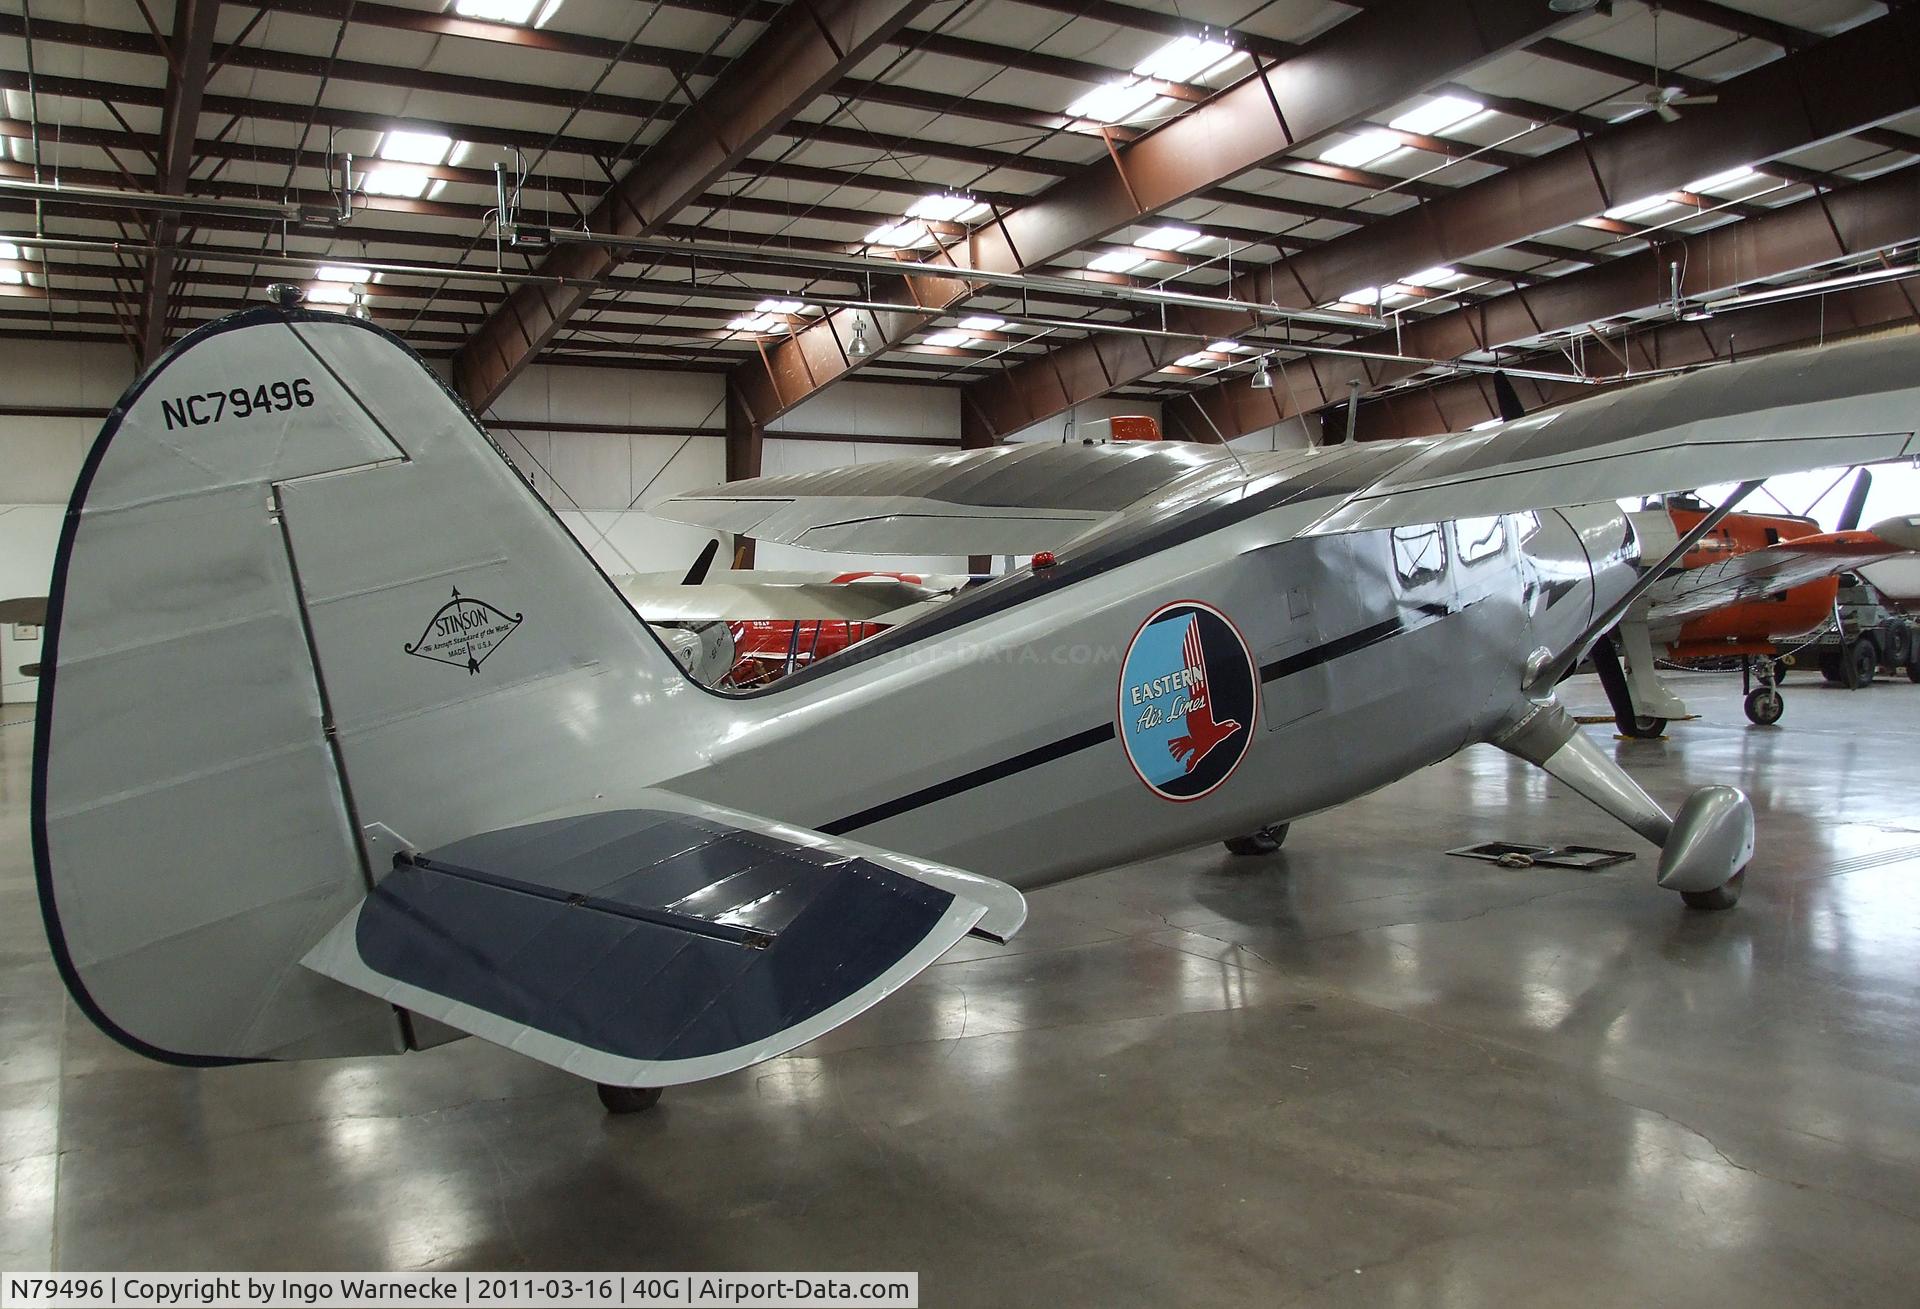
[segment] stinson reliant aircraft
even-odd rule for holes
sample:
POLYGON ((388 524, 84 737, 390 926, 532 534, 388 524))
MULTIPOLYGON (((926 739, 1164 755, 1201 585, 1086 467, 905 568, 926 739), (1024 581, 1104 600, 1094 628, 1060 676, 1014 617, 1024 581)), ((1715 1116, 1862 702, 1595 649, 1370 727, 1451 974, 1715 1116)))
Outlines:
POLYGON ((1622 389, 1467 435, 1256 455, 1166 442, 1003 447, 724 486, 674 499, 661 512, 769 539, 877 552, 1036 554, 1035 560, 759 691, 723 695, 693 681, 446 386, 395 337, 366 322, 287 304, 245 310, 197 330, 158 361, 116 405, 85 462, 59 541, 45 640, 33 778, 32 839, 46 927, 65 983, 91 1020, 136 1052, 183 1065, 397 1053, 475 1034, 596 1082, 611 1108, 643 1107, 664 1086, 724 1074, 788 1050, 866 1010, 971 932, 1005 940, 1024 922, 1023 889, 1328 809, 1484 741, 1539 766, 1661 848, 1657 882, 1701 909, 1732 905, 1755 847, 1752 807, 1733 786, 1697 789, 1671 816, 1576 726, 1552 696, 1557 681, 1692 541, 1647 560, 1615 498, 1913 455, 1920 418, 1920 335, 1768 357, 1622 389))

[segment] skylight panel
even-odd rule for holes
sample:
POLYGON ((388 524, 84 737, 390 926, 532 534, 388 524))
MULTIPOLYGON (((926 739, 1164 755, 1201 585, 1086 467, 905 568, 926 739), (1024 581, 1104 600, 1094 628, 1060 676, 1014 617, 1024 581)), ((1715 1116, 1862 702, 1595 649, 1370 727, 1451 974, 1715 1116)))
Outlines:
POLYGON ((1100 256, 1092 260, 1088 266, 1092 271, 1112 273, 1128 273, 1144 265, 1149 261, 1134 250, 1116 250, 1100 256))
POLYGON ((1609 208, 1603 212, 1603 217, 1614 220, 1625 220, 1646 214, 1672 203, 1669 195, 1661 194, 1609 208))
POLYGON ((1206 348, 1209 352, 1222 353, 1236 353, 1248 351, 1249 347, 1242 345, 1239 341, 1228 339, 1212 341, 1206 348))
POLYGON ((761 300, 756 306, 756 311, 763 314, 786 315, 798 315, 804 307, 803 302, 787 299, 770 299, 761 300))
POLYGON ((1399 279, 1399 284, 1430 289, 1438 289, 1465 277, 1457 270, 1448 266, 1437 266, 1413 273, 1399 279))
MULTIPOLYGON (((453 11, 460 17, 526 26, 543 0, 456 0, 453 11)), ((543 19, 551 15, 543 15, 543 19)))
POLYGON ((759 333, 767 333, 783 331, 786 326, 777 318, 767 312, 737 316, 727 324, 728 330, 759 333))
POLYGON ((371 270, 363 267, 336 265, 323 265, 316 270, 315 279, 324 282, 355 284, 363 284, 369 282, 372 277, 371 270))
POLYGON ((1223 41, 1189 35, 1173 39, 1135 65, 1133 71, 1140 77, 1176 82, 1188 82, 1221 64, 1236 53, 1234 47, 1223 41))
POLYGON ((1175 362, 1175 366, 1190 368, 1202 368, 1212 366, 1219 362, 1206 352, 1195 352, 1178 358, 1175 362))
POLYGON ((316 282, 308 286, 304 298, 307 303, 317 304, 350 305, 355 302, 355 291, 353 287, 337 282, 316 282))
POLYGON ((1153 87, 1134 79, 1099 86, 1076 100, 1065 111, 1068 116, 1103 122, 1119 122, 1137 114, 1158 97, 1153 87))
POLYGON ((1363 132, 1345 141, 1337 143, 1322 151, 1319 156, 1320 161, 1341 167, 1361 168, 1399 152, 1402 148, 1390 133, 1375 129, 1363 132))
POLYGON ((425 193, 431 179, 422 168, 408 166, 374 168, 365 175, 363 189, 369 194, 418 199, 425 193))
POLYGON ((452 138, 442 134, 419 132, 402 129, 390 129, 382 138, 377 153, 381 159, 399 163, 439 166, 446 162, 454 144, 452 138))
POLYGON ((1750 179, 1756 175, 1756 171, 1752 166, 1742 165, 1687 184, 1683 189, 1695 193, 1711 193, 1750 179))
POLYGON ((969 196, 947 193, 943 194, 931 194, 916 201, 905 211, 908 217, 926 220, 950 222, 964 222, 978 216, 987 207, 969 196))
POLYGON ((957 347, 968 343, 972 339, 967 332, 956 330, 944 330, 930 334, 924 338, 924 344, 937 347, 957 347))
POLYGON ((922 221, 903 221, 879 226, 866 234, 865 241, 866 245, 901 248, 914 246, 931 240, 931 234, 922 221))
POLYGON ((1462 97, 1442 95, 1391 120, 1389 126, 1401 131, 1431 136, 1460 125, 1484 112, 1484 104, 1462 97))
POLYGON ((973 315, 961 319, 958 326, 963 329, 978 332, 996 332, 1005 328, 1008 320, 990 315, 973 315))
POLYGON ((8 242, 0 242, 0 259, 9 260, 16 260, 20 258, 19 248, 15 244, 8 242))
POLYGON ((1182 251, 1206 238, 1199 230, 1172 225, 1163 225, 1136 239, 1132 244, 1149 249, 1168 251, 1182 251))

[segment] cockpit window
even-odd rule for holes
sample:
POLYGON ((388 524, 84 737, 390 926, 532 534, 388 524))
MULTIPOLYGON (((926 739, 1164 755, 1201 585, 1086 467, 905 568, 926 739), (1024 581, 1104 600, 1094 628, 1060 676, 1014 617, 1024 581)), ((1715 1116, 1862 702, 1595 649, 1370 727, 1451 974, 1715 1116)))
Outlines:
POLYGON ((1455 527, 1459 556, 1463 564, 1470 565, 1498 556, 1504 551, 1506 536, 1504 518, 1495 516, 1456 520, 1455 527))
POLYGON ((1416 587, 1444 577, 1448 561, 1448 552, 1444 534, 1438 524, 1397 527, 1391 531, 1394 570, 1405 587, 1416 587))

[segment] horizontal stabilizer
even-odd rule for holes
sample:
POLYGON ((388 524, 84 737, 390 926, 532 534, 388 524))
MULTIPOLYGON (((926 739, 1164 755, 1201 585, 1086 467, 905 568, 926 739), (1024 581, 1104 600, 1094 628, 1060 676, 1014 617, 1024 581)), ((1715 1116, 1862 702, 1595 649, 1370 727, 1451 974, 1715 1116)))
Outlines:
POLYGON ((646 792, 646 806, 538 822, 479 835, 422 853, 402 853, 372 892, 307 955, 307 967, 397 1005, 601 1083, 657 1087, 721 1075, 785 1052, 847 1021, 905 983, 972 930, 1003 940, 1020 927, 1026 910, 1019 893, 997 881, 665 793, 646 792))

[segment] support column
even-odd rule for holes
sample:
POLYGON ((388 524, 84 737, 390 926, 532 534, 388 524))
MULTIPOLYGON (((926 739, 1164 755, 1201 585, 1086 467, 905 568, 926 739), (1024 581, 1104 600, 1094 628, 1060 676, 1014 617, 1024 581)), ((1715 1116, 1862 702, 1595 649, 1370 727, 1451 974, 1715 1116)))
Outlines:
MULTIPOLYGON (((726 385, 725 406, 725 479, 730 482, 758 477, 761 473, 764 436, 763 428, 752 420, 740 391, 729 375, 726 385)), ((754 566, 756 541, 750 537, 740 536, 735 539, 733 567, 750 568, 754 566)))

